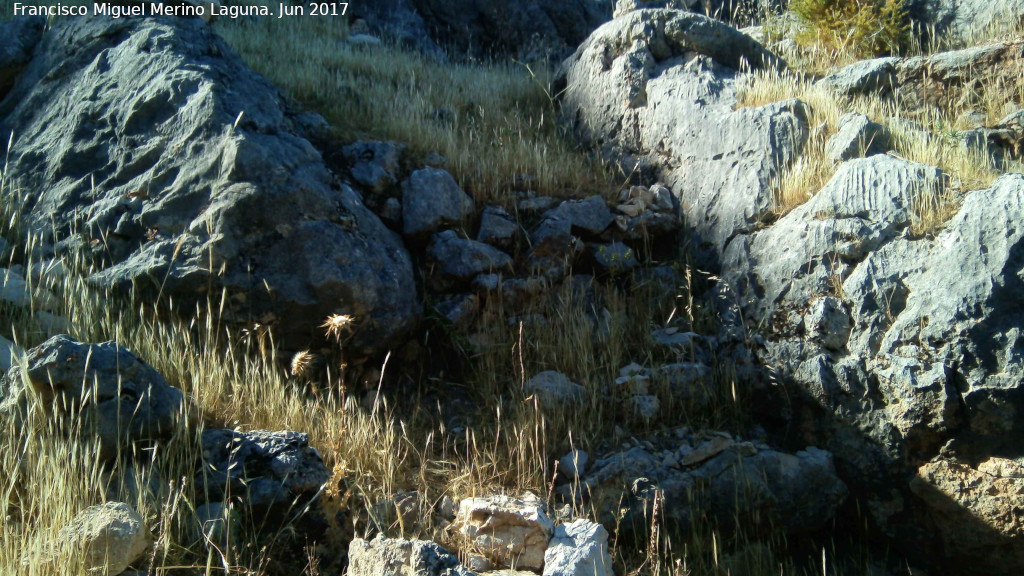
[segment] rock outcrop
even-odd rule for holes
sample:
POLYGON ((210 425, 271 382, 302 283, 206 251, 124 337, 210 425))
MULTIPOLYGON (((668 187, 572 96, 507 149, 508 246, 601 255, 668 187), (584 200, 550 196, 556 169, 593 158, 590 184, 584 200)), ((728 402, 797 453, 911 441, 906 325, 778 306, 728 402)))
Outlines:
POLYGON ((808 136, 805 105, 793 99, 759 108, 736 108, 740 69, 782 65, 778 59, 751 38, 729 26, 704 16, 677 10, 643 10, 631 12, 597 29, 563 65, 560 73, 561 119, 583 145, 599 149, 603 158, 616 162, 626 174, 639 173, 648 181, 662 180, 673 190, 692 226, 713 256, 719 255, 728 240, 739 233, 751 231, 772 207, 772 182, 798 153, 808 136))
POLYGON ((0 64, 0 100, 4 97, 13 85, 16 77, 30 60, 36 46, 41 39, 46 22, 45 18, 39 17, 20 17, 4 22, 0 22, 0 64))
POLYGON ((279 341, 302 347, 320 333, 317 327, 329 314, 349 314, 357 320, 351 350, 370 353, 386 349, 415 326, 421 313, 409 257, 400 239, 365 208, 356 192, 335 180, 274 87, 245 66, 233 51, 199 19, 75 17, 54 21, 13 89, 0 104, 0 134, 15 134, 7 177, 33 193, 28 216, 29 226, 46 237, 58 234, 57 251, 79 245, 103 267, 90 281, 102 287, 173 296, 179 303, 204 299, 226 288, 235 318, 274 326, 279 341))
MULTIPOLYGON (((839 471, 867 499, 869 511, 882 528, 922 554, 930 540, 918 529, 919 515, 945 514, 930 501, 898 493, 909 475, 941 453, 958 465, 1014 452, 1011 439, 1024 431, 1020 410, 1022 373, 1017 332, 1022 322, 1020 272, 1024 254, 1024 175, 1004 175, 991 188, 968 193, 958 213, 933 238, 916 236, 910 232, 922 213, 938 207, 945 180, 939 169, 882 156, 846 162, 818 194, 767 229, 731 241, 724 260, 726 278, 740 296, 746 318, 767 328, 763 360, 796 386, 823 413, 803 412, 797 415, 810 438, 823 442, 835 454, 839 471)), ((978 570, 1008 570, 996 548, 971 561, 978 570)), ((963 546, 946 546, 951 562, 964 561, 963 546)))
POLYGON ((909 16, 930 33, 940 36, 952 36, 964 41, 969 41, 972 35, 987 28, 1003 26, 1009 29, 1024 16, 1024 1, 1020 0, 906 0, 909 16))

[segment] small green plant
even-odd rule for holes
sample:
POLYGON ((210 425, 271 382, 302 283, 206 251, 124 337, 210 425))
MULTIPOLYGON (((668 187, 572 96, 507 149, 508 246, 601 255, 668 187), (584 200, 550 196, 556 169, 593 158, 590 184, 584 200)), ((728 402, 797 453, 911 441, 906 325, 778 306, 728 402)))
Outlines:
POLYGON ((795 38, 797 42, 806 46, 820 46, 842 54, 847 54, 860 58, 899 53, 909 44, 909 22, 903 0, 794 0, 790 8, 800 21, 802 28, 795 38))

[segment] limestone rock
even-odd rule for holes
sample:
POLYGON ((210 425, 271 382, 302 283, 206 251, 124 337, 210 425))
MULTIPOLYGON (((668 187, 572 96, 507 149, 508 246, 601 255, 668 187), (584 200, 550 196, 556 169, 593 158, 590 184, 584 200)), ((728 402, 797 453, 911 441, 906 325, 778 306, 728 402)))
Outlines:
POLYGON ((131 564, 142 557, 150 544, 149 533, 141 516, 127 504, 116 502, 107 503, 87 508, 77 515, 68 526, 62 528, 58 536, 59 546, 85 550, 85 561, 91 574, 97 574, 101 576, 115 576, 121 573, 131 564))
POLYGON ((25 219, 29 229, 57 242, 40 250, 66 251, 77 244, 100 269, 88 279, 100 288, 175 299, 176 309, 189 310, 223 288, 241 297, 229 300, 228 319, 272 323, 276 341, 304 348, 320 323, 330 314, 349 314, 359 319, 349 348, 354 355, 387 349, 416 325, 421 314, 409 256, 398 235, 387 229, 351 188, 337 182, 305 135, 304 120, 288 108, 277 88, 250 69, 202 20, 193 18, 72 18, 55 19, 8 96, 0 104, 0 134, 16 134, 5 176, 36 192, 25 219))
POLYGON ((608 551, 608 534, 604 527, 584 519, 579 519, 571 523, 557 526, 545 555, 543 576, 614 576, 612 559, 608 551))
POLYGON ((379 533, 373 540, 367 541, 360 538, 354 539, 349 546, 348 556, 349 560, 348 576, 475 576, 471 572, 461 565, 457 557, 435 543, 419 540, 388 539, 379 533))
POLYGON ((691 224, 705 244, 701 246, 708 257, 716 257, 735 233, 751 230, 772 207, 772 182, 798 153, 809 135, 805 105, 793 99, 758 108, 736 108, 740 67, 782 66, 779 60, 754 40, 727 25, 704 16, 676 10, 642 10, 629 13, 597 29, 561 67, 558 88, 564 87, 561 98, 560 119, 582 145, 599 149, 603 158, 616 162, 624 172, 663 181, 678 199, 691 224))
POLYGON ((494 496, 486 498, 470 498, 461 502, 454 526, 458 533, 467 538, 474 550, 492 560, 496 566, 538 571, 544 567, 545 553, 554 530, 554 526, 539 501, 533 498, 519 499, 506 496, 494 496))

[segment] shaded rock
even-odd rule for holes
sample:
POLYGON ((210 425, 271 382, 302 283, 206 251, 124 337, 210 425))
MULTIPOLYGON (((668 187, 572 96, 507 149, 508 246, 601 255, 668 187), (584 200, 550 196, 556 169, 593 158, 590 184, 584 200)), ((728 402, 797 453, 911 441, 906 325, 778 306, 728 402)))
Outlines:
POLYGON ((563 202, 557 207, 544 213, 544 220, 532 237, 536 243, 554 234, 570 234, 596 236, 602 233, 614 221, 614 217, 604 200, 599 195, 582 200, 571 200, 563 202))
POLYGON ((504 279, 501 283, 501 296, 506 308, 514 310, 521 309, 536 301, 547 293, 550 286, 549 282, 542 278, 532 277, 530 278, 512 278, 504 279))
POLYGON ((409 0, 380 0, 373 2, 352 3, 350 9, 353 22, 352 33, 359 33, 361 29, 390 39, 402 46, 416 50, 442 60, 446 58, 444 52, 430 36, 425 20, 415 9, 409 0))
POLYGON ((543 576, 614 576, 613 563, 608 550, 608 534, 604 527, 584 519, 579 519, 569 524, 564 524, 556 527, 553 536, 545 553, 543 576))
POLYGON ((778 59, 753 40, 725 24, 700 15, 673 10, 645 10, 632 12, 601 27, 561 66, 559 87, 563 86, 560 119, 581 144, 600 149, 602 157, 616 162, 626 174, 636 173, 667 183, 712 257, 720 253, 728 239, 740 232, 751 230, 773 205, 771 183, 801 149, 809 134, 805 105, 792 99, 763 107, 737 109, 738 71, 743 65, 758 68, 778 63, 778 59))
POLYGON ((558 469, 563 473, 572 481, 584 475, 590 460, 589 454, 581 450, 573 450, 558 460, 558 469))
POLYGON ((435 306, 436 310, 446 319, 454 325, 459 326, 466 326, 475 316, 479 309, 479 298, 474 294, 462 294, 448 297, 439 302, 435 306))
POLYGON ((369 141, 358 141, 342 148, 342 155, 350 165, 351 174, 355 182, 369 192, 379 194, 386 192, 392 187, 397 185, 401 157, 407 147, 403 144, 395 142, 369 141))
POLYGON ((17 76, 31 59, 36 46, 42 38, 44 28, 46 24, 46 19, 42 17, 19 17, 0 23, 0 76, 0 100, 4 97, 12 87, 17 76))
POLYGON ((141 516, 128 505, 120 502, 108 502, 101 505, 89 507, 81 512, 58 534, 59 546, 66 549, 84 550, 85 563, 90 574, 97 574, 101 576, 115 576, 126 570, 130 564, 140 559, 145 553, 150 544, 149 533, 141 516))
POLYGON ((472 214, 474 207, 473 201, 458 185, 449 173, 441 169, 425 168, 414 172, 402 184, 403 233, 408 236, 438 231, 444 227, 455 225, 472 214))
POLYGON ((562 232, 558 232, 547 235, 533 246, 527 256, 526 263, 528 269, 532 275, 542 278, 550 284, 555 284, 563 279, 569 273, 580 256, 585 251, 585 246, 581 240, 575 236, 562 232))
POLYGON ((517 203, 517 208, 520 213, 529 214, 542 213, 554 207, 558 202, 555 198, 545 197, 530 197, 521 199, 517 203))
POLYGON ((885 128, 881 125, 870 121, 868 117, 855 113, 847 113, 840 118, 838 131, 826 143, 825 153, 832 161, 841 162, 854 158, 886 153, 889 144, 885 128))
POLYGON ((1019 461, 991 457, 975 467, 954 460, 937 459, 920 467, 917 474, 910 482, 910 489, 932 509, 948 556, 954 559, 950 569, 963 574, 995 575, 1024 570, 1024 548, 1021 543, 1024 533, 1024 526, 1019 513, 1024 505, 1024 468, 1019 461))
POLYGON ((263 519, 274 518, 284 524, 290 516, 301 512, 306 504, 317 496, 330 475, 316 449, 308 445, 308 434, 287 431, 283 432, 255 431, 246 433, 224 429, 204 430, 202 435, 203 455, 203 467, 196 475, 197 491, 211 502, 222 502, 228 496, 254 517, 263 519))
POLYGON ((583 402, 586 398, 586 389, 582 386, 571 381, 568 377, 561 373, 553 370, 548 370, 539 373, 528 380, 525 385, 525 393, 535 395, 539 398, 541 405, 552 407, 559 407, 566 404, 575 404, 583 402))
POLYGON ((494 246, 506 251, 511 250, 514 246, 516 237, 519 227, 513 216, 500 206, 492 205, 487 207, 482 211, 477 240, 494 246))
POLYGON ((471 572, 461 565, 457 557, 435 543, 419 540, 388 539, 379 533, 371 542, 358 538, 354 539, 349 546, 348 555, 349 562, 348 571, 349 576, 379 576, 383 575, 404 576, 474 576, 471 572))
POLYGON ((608 274, 615 276, 630 272, 639 265, 632 248, 620 242, 613 242, 609 244, 589 244, 590 252, 598 269, 608 274))
MULTIPOLYGON (((0 371, 6 374, 10 369, 17 358, 24 356, 25 352, 20 346, 0 336, 0 371)), ((1 384, 4 388, 0 388, 0 403, 6 395, 6 386, 1 384)))
POLYGON ((437 266, 436 273, 442 283, 449 284, 471 281, 476 275, 498 272, 511 266, 512 260, 510 256, 489 245, 460 237, 454 230, 448 230, 434 235, 427 249, 427 258, 437 266))
POLYGON ((537 571, 543 569, 548 543, 554 531, 553 523, 548 517, 541 502, 534 497, 521 499, 504 496, 493 496, 486 498, 472 498, 461 501, 454 527, 462 536, 468 538, 473 549, 491 560, 496 566, 537 571))
POLYGON ((804 319, 805 328, 808 339, 819 341, 823 347, 832 350, 840 350, 845 346, 851 332, 852 321, 841 299, 830 296, 825 296, 814 301, 808 313, 804 319))
POLYGON ((160 374, 129 351, 112 342, 91 345, 78 342, 60 334, 29 350, 26 358, 27 382, 33 389, 32 394, 23 387, 21 371, 15 368, 3 376, 3 386, 7 391, 7 397, 1 401, 3 410, 25 410, 33 393, 47 413, 55 419, 66 420, 73 414, 77 417, 69 425, 88 434, 95 434, 99 442, 98 458, 105 461, 113 459, 122 451, 130 453, 130 443, 163 439, 171 435, 177 426, 186 403, 181 391, 169 385, 160 374), (82 399, 89 399, 88 409, 82 410, 82 399))
POLYGON ((848 494, 847 486, 837 477, 831 453, 811 447, 792 455, 748 442, 736 442, 725 436, 711 434, 707 437, 685 435, 675 458, 664 458, 642 445, 595 461, 584 484, 592 490, 622 488, 630 507, 622 526, 631 530, 645 530, 656 493, 663 499, 659 505, 668 524, 682 531, 690 530, 693 513, 708 513, 727 529, 736 521, 769 523, 787 533, 812 530, 828 521, 848 494))
POLYGON ((386 349, 415 326, 421 314, 409 257, 400 239, 369 212, 353 189, 337 183, 315 148, 302 135, 302 122, 284 103, 277 89, 249 68, 203 21, 191 18, 67 18, 55 20, 9 95, 0 105, 0 134, 16 133, 6 176, 37 192, 25 222, 32 231, 57 239, 59 248, 76 239, 101 269, 89 281, 103 288, 174 298, 179 310, 187 310, 223 288, 235 296, 227 316, 240 322, 272 320, 276 341, 304 348, 329 314, 351 314, 359 320, 350 347, 354 354, 386 349))

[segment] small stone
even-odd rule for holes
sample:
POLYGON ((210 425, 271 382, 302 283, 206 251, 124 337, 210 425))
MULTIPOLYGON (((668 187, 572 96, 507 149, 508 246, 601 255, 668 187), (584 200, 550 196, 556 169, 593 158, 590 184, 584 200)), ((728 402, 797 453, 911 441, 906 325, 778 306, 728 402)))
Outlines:
POLYGON ((569 403, 582 403, 586 398, 586 389, 582 386, 573 382, 562 373, 552 370, 548 370, 540 373, 531 378, 525 385, 525 391, 538 397, 543 406, 554 407, 569 403))
POLYGON ((402 184, 403 232, 407 235, 415 235, 437 231, 443 227, 453 225, 472 214, 474 209, 473 201, 458 185, 449 173, 443 170, 432 168, 425 168, 414 172, 402 184))
POLYGON ((509 250, 513 247, 518 229, 518 225, 513 216, 500 206, 491 205, 485 208, 481 215, 480 229, 477 236, 477 240, 504 250, 509 250))
POLYGON ((469 540, 475 551, 487 556, 496 567, 540 571, 544 565, 546 548, 554 530, 553 524, 542 507, 542 503, 534 497, 513 498, 506 496, 494 496, 486 498, 472 498, 461 501, 454 529, 469 540))
POLYGON ((613 276, 620 275, 631 271, 639 265, 634 250, 621 242, 616 241, 609 244, 589 244, 590 251, 597 268, 613 276))
POLYGON ((630 401, 634 414, 644 421, 649 421, 656 418, 660 410, 660 401, 656 396, 648 395, 638 395, 630 397, 630 401))
POLYGON ((585 474, 588 463, 590 458, 587 452, 580 450, 573 450, 558 460, 558 469, 566 475, 571 480, 582 478, 585 474))

